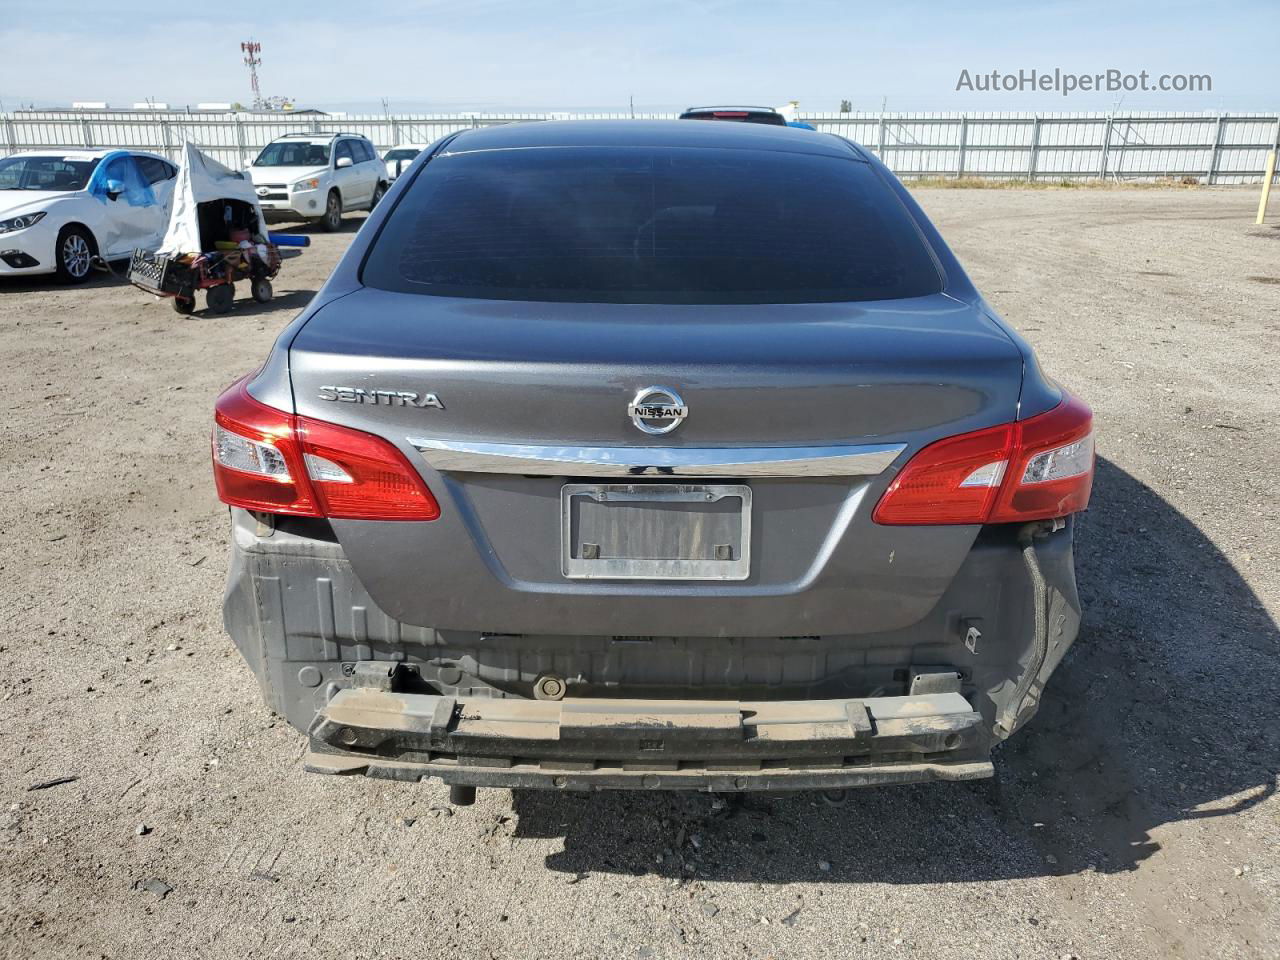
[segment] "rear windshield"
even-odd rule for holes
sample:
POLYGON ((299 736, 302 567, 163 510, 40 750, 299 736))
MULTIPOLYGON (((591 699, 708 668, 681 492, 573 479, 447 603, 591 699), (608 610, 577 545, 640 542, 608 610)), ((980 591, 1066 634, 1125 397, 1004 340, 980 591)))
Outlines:
POLYGON ((683 303, 764 303, 855 301, 905 298, 939 292, 942 283, 933 259, 897 196, 860 160, 771 151, 692 148, 565 148, 482 151, 437 157, 420 171, 369 251, 362 279, 373 287, 404 292, 474 298, 588 302, 683 303))
POLYGON ((385 161, 392 162, 399 160, 411 160, 417 156, 420 150, 407 148, 396 148, 387 152, 384 158, 385 161))

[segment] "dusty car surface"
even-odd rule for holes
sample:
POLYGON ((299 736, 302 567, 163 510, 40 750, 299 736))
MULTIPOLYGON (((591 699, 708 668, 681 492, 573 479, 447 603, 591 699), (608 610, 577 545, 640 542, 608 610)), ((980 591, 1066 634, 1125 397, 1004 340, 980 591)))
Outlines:
POLYGON ((309 736, 308 769, 406 779, 440 777, 464 803, 478 786, 740 790, 825 788, 990 776, 990 749, 1026 722, 1079 627, 1071 517, 1086 507, 1094 474, 1091 411, 1041 372, 1028 345, 994 314, 906 190, 872 155, 837 137, 758 124, 600 121, 513 125, 462 132, 423 152, 374 211, 322 291, 282 334, 264 366, 218 398, 213 443, 217 490, 231 507, 232 553, 224 620, 272 708, 309 736))

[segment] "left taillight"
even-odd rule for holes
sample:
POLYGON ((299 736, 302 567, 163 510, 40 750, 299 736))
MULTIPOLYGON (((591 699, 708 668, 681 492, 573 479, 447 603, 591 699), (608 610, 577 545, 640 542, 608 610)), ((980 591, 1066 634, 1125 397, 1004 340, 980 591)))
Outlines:
POLYGON ((875 508, 872 519, 879 524, 902 525, 1013 523, 1065 516, 1086 509, 1091 492, 1094 468, 1092 413, 1086 404, 1064 391, 1063 401, 1054 409, 1029 419, 946 438, 921 449, 901 470, 875 508))
POLYGON ((280 411, 259 402, 246 391, 247 377, 230 386, 216 401, 212 445, 214 474, 219 498, 227 504, 261 512, 339 519, 384 520, 435 520, 440 514, 438 502, 399 449, 384 439, 365 432, 280 411))

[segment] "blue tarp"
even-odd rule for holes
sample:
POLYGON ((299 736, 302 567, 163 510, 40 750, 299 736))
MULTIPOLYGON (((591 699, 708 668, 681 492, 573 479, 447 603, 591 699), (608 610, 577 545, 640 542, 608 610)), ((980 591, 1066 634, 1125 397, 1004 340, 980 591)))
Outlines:
POLYGON ((91 177, 86 190, 104 204, 109 201, 108 182, 115 181, 124 187, 116 201, 123 200, 132 206, 150 206, 157 202, 150 184, 142 174, 132 155, 125 151, 114 151, 103 157, 91 177))

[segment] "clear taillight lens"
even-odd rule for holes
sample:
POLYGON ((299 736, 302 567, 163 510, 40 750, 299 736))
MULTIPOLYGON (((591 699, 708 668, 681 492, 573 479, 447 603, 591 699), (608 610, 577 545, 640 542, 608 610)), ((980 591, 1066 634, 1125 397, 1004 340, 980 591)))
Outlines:
POLYGON ((214 439, 214 457, 216 462, 226 468, 270 478, 280 482, 289 482, 291 478, 283 455, 274 445, 260 442, 241 436, 215 424, 214 439))
POLYGON ((1027 463, 1021 482, 1025 484, 1040 483, 1080 476, 1092 470, 1094 457, 1093 438, 1091 433, 1086 437, 1073 443, 1035 455, 1027 463))

